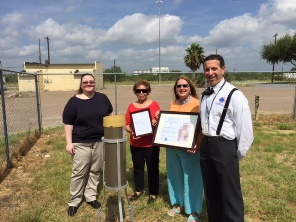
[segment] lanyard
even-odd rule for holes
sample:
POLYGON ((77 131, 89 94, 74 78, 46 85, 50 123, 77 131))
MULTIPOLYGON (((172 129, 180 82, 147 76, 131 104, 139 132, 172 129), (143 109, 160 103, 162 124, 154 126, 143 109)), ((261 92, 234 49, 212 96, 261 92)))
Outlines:
POLYGON ((206 99, 206 111, 208 115, 208 121, 209 119, 209 115, 212 108, 213 103, 216 97, 225 84, 226 83, 226 79, 223 84, 213 99, 211 104, 210 109, 208 108, 207 103, 207 96, 206 99))

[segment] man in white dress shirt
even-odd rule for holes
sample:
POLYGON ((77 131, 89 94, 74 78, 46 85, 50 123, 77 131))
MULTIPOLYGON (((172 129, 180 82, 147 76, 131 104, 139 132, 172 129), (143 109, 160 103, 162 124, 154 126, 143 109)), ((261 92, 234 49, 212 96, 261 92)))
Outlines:
POLYGON ((219 55, 211 55, 206 57, 203 63, 205 76, 210 86, 203 94, 201 101, 201 121, 203 138, 200 149, 200 160, 208 213, 208 222, 244 222, 244 206, 240 183, 239 160, 245 156, 253 141, 253 137, 252 118, 249 106, 248 101, 241 91, 237 90, 232 95, 220 133, 217 130, 221 115, 227 98, 231 90, 236 88, 224 79, 225 65, 223 57, 219 55))

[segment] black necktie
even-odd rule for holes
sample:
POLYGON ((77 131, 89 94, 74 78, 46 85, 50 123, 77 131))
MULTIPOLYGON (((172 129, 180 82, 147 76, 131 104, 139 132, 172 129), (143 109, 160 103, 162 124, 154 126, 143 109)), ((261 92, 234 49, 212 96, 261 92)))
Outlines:
POLYGON ((206 95, 210 95, 214 93, 214 92, 213 88, 209 87, 201 94, 206 95))

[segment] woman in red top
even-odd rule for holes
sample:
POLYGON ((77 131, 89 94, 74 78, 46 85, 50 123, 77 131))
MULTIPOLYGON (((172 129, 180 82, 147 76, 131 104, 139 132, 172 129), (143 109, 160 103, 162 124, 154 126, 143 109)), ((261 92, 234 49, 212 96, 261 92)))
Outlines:
POLYGON ((135 137, 131 125, 131 121, 130 113, 132 112, 141 110, 149 108, 150 113, 152 120, 152 126, 155 126, 157 122, 157 117, 160 110, 159 104, 155 101, 148 99, 148 96, 151 91, 151 88, 149 82, 145 80, 139 80, 133 85, 133 90, 137 98, 135 102, 130 104, 127 110, 126 115, 126 130, 130 135, 130 148, 132 157, 134 172, 133 170, 134 176, 135 192, 129 200, 134 201, 138 199, 144 190, 144 175, 145 161, 147 166, 148 180, 148 186, 149 194, 148 205, 154 202, 159 192, 159 147, 152 146, 153 135, 148 135, 139 137, 135 137))

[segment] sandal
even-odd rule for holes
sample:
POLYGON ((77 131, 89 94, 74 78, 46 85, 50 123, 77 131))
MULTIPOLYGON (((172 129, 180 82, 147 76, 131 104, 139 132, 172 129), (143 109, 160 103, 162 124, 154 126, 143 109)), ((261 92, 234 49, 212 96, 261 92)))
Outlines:
POLYGON ((187 222, 194 222, 198 221, 199 217, 198 216, 194 216, 190 215, 188 218, 187 222))
POLYGON ((177 208, 173 208, 167 213, 169 217, 170 215, 172 217, 176 215, 174 214, 180 214, 181 213, 180 210, 177 209, 177 208))

